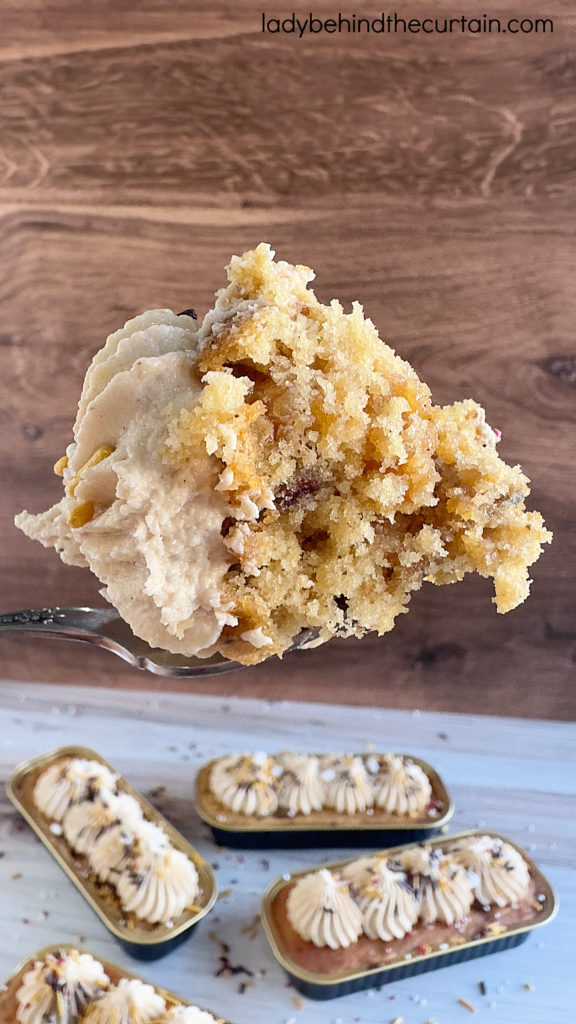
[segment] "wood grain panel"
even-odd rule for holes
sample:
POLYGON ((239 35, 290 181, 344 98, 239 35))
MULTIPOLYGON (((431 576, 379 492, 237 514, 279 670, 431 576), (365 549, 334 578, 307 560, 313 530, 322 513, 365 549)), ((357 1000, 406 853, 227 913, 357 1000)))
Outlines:
MULTIPOLYGON (((342 643, 195 687, 207 692, 256 694, 570 718, 574 716, 575 605, 574 476, 576 349, 574 342, 576 14, 561 0, 546 5, 556 27, 552 36, 274 37, 260 34, 260 9, 252 3, 193 4, 146 0, 137 11, 108 0, 93 6, 24 0, 4 8, 0 56, 0 428, 2 605, 5 609, 43 604, 99 602, 95 581, 30 542, 11 527, 12 516, 23 506, 36 511, 58 498, 60 485, 50 468, 68 442, 84 369, 107 334, 144 307, 209 308, 229 256, 266 238, 284 258, 314 266, 320 298, 360 299, 385 338, 417 368, 442 403, 470 395, 486 406, 489 420, 503 430, 502 453, 511 462, 519 461, 533 480, 533 507, 541 508, 556 537, 534 570, 533 595, 524 607, 505 617, 495 615, 488 583, 473 579, 456 588, 424 588, 391 636, 342 643)), ((114 681, 118 686, 159 685, 104 654, 78 647, 1 639, 4 674, 21 679, 114 681)), ((523 16, 543 16, 535 0, 522 4, 523 16)), ((506 4, 490 3, 485 13, 513 16, 506 4)), ((322 1, 314 10, 329 17, 332 5, 322 1)), ((446 0, 441 13, 462 13, 446 0)), ((417 3, 413 17, 431 13, 417 3)))

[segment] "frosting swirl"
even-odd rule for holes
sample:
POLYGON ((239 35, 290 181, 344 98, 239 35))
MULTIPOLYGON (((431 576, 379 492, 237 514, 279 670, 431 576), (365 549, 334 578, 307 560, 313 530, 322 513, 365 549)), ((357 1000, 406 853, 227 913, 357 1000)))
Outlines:
POLYGON ((75 1024, 84 1012, 89 1002, 102 996, 110 983, 102 965, 91 956, 73 950, 68 953, 60 952, 47 954, 43 961, 37 961, 31 970, 26 972, 16 993, 17 1007, 16 1016, 20 1024, 75 1024))
POLYGON ((324 784, 319 772, 320 764, 319 759, 312 755, 302 755, 290 753, 284 753, 278 756, 278 763, 283 771, 279 781, 279 791, 278 798, 279 806, 293 815, 300 813, 306 815, 322 809, 324 797, 324 784))
POLYGON ((326 869, 322 869, 299 879, 289 893, 287 903, 287 916, 292 927, 304 940, 312 942, 317 947, 327 946, 333 949, 347 947, 356 941, 362 932, 362 913, 350 893, 349 883, 326 869))
POLYGON ((220 759, 214 764, 210 776, 210 789, 221 803, 236 813, 264 817, 275 813, 278 807, 277 776, 280 770, 269 756, 262 754, 252 755, 231 755, 220 759))
POLYGON ((353 755, 341 755, 323 759, 321 775, 326 784, 325 805, 341 813, 346 813, 351 815, 359 811, 364 812, 373 805, 374 799, 372 784, 370 777, 362 761, 353 755))
POLYGON ((465 916, 473 901, 474 895, 468 874, 452 856, 444 854, 441 850, 420 847, 405 852, 400 859, 401 867, 407 872, 420 906, 420 917, 424 923, 442 922, 451 925, 465 916))
POLYGON ((75 758, 63 761, 58 761, 48 766, 39 776, 34 787, 33 798, 36 807, 47 817, 60 822, 71 804, 80 800, 97 799, 104 794, 108 795, 114 791, 117 777, 105 766, 98 761, 75 758))
POLYGON ((98 1001, 90 1005, 83 1019, 83 1024, 146 1024, 162 1016, 166 1008, 165 1000, 156 991, 154 987, 137 979, 123 978, 98 1001))
POLYGON ((359 888, 359 903, 363 919, 363 931, 369 938, 387 941, 401 938, 412 929, 419 915, 419 905, 415 894, 407 879, 406 873, 395 863, 381 858, 375 858, 373 867, 366 881, 359 888))
POLYGON ((170 1010, 164 1019, 167 1024, 217 1024, 216 1018, 210 1013, 192 1005, 187 1006, 178 1004, 170 1010))
POLYGON ((474 876, 471 881, 476 898, 483 906, 494 904, 501 907, 518 902, 527 896, 530 884, 530 875, 527 863, 513 846, 497 838, 484 835, 463 839, 448 850, 454 859, 474 876))
POLYGON ((146 821, 137 835, 136 850, 127 867, 119 876, 115 884, 123 909, 150 923, 167 923, 178 918, 189 905, 193 903, 199 891, 199 881, 196 867, 184 853, 173 848, 164 831, 146 821))
POLYGON ((70 846, 78 853, 90 855, 98 841, 110 831, 135 830, 143 819, 140 807, 135 799, 127 794, 105 795, 100 801, 85 801, 72 805, 63 818, 63 833, 70 846))
POLYGON ((431 795, 431 784, 424 770, 417 764, 397 755, 387 755, 374 781, 375 797, 376 805, 390 813, 412 817, 422 814, 427 808, 431 795))

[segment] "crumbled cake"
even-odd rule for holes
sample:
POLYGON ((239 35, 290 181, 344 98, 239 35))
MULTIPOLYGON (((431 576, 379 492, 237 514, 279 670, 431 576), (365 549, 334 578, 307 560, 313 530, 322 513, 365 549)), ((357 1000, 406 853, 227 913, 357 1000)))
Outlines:
POLYGON ((473 571, 494 580, 497 611, 505 613, 524 601, 529 591, 528 569, 551 538, 539 513, 525 510, 528 483, 519 466, 508 467, 496 453, 497 432, 486 425, 483 409, 471 399, 443 407, 433 405, 430 392, 409 364, 384 343, 358 303, 346 314, 337 299, 323 306, 308 286, 314 275, 309 268, 276 261, 268 244, 231 259, 228 284, 199 328, 191 317, 157 310, 136 319, 111 337, 88 371, 75 428, 75 442, 56 466, 64 478, 65 498, 41 517, 21 512, 16 524, 73 564, 89 565, 104 584, 103 593, 148 643, 180 654, 203 657, 216 653, 248 665, 285 652, 303 629, 315 630, 320 643, 335 635, 360 637, 369 631, 386 634, 424 581, 451 584, 473 571))
POLYGON ((239 623, 223 627, 221 652, 243 663, 254 663, 284 651, 303 627, 317 627, 323 640, 335 634, 362 636, 367 630, 386 633, 425 579, 437 584, 455 583, 471 570, 494 579, 497 610, 506 613, 524 600, 529 592, 528 569, 550 537, 539 513, 525 511, 528 481, 519 468, 506 465, 496 453, 496 434, 486 425, 483 409, 470 399, 447 407, 433 406, 429 390, 409 364, 384 343, 358 303, 348 315, 336 299, 325 307, 307 286, 314 274, 308 269, 274 262, 268 245, 231 260, 229 288, 218 297, 217 316, 206 325, 196 364, 205 385, 198 404, 172 423, 168 440, 169 457, 182 462, 203 448, 220 461, 220 485, 232 506, 223 535, 235 559, 224 580, 225 594, 239 623), (259 648, 244 637, 257 630, 271 642, 259 648), (247 500, 257 504, 260 513, 251 520, 244 515, 247 500))

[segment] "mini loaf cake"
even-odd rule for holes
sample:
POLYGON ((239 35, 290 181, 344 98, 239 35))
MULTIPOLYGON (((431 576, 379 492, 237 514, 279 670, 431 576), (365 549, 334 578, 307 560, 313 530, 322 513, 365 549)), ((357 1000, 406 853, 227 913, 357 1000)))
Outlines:
POLYGON ((422 766, 407 756, 395 754, 364 755, 338 754, 325 756, 285 752, 272 756, 264 753, 227 755, 216 759, 198 779, 198 794, 203 808, 209 809, 216 821, 224 823, 266 820, 271 822, 304 819, 313 825, 335 821, 344 825, 349 820, 429 822, 437 819, 444 809, 441 796, 433 792, 431 780, 422 766))
POLYGON ((62 836, 75 855, 85 858, 89 870, 112 894, 127 917, 146 924, 171 926, 187 910, 193 909, 200 890, 197 867, 182 851, 175 849, 162 828, 144 818, 140 805, 134 797, 117 789, 118 777, 98 761, 63 756, 41 770, 34 785, 33 798, 36 809, 52 822, 51 831, 62 836))
POLYGON ((537 892, 527 862, 511 844, 490 835, 465 837, 454 844, 413 846, 394 853, 363 857, 333 869, 321 868, 280 886, 271 903, 271 914, 280 950, 300 967, 317 974, 352 974, 435 951, 447 949, 489 935, 496 935, 535 919, 544 909, 545 896, 537 892))
POLYGON ((133 977, 118 976, 116 980, 107 974, 102 964, 88 953, 82 953, 72 949, 48 953, 23 974, 15 991, 16 1019, 20 1024, 82 1024, 180 1024, 217 1024, 217 1018, 195 1006, 175 1003, 168 1005, 166 1000, 153 986, 133 977))

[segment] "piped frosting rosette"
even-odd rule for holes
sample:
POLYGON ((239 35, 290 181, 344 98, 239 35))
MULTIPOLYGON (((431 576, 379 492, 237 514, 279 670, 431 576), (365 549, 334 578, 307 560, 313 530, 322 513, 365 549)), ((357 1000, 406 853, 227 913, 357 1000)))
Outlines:
POLYGON ((333 757, 323 758, 321 764, 321 774, 326 786, 325 795, 325 806, 334 809, 338 812, 352 815, 358 812, 363 812, 372 807, 374 801, 374 797, 371 778, 365 766, 360 758, 350 754, 333 757))
POLYGON ((487 906, 493 904, 502 907, 519 901, 526 897, 531 882, 527 863, 514 847, 498 838, 484 835, 463 839, 453 846, 448 851, 457 863, 473 874, 471 879, 475 896, 480 903, 487 906))
POLYGON ((166 1005, 164 998, 157 993, 153 986, 136 979, 123 978, 119 981, 118 985, 111 987, 103 997, 90 1005, 83 1019, 83 1024, 148 1024, 161 1018, 165 1011, 166 1005))
POLYGON ((58 761, 46 768, 39 776, 34 787, 33 798, 36 807, 47 817, 59 823, 71 805, 76 802, 88 799, 92 800, 115 793, 117 777, 104 765, 97 761, 75 758, 62 761, 58 761))
POLYGON ((135 851, 125 870, 121 872, 115 883, 118 895, 123 909, 152 924, 167 923, 175 920, 189 907, 193 905, 199 891, 199 880, 197 870, 189 858, 182 852, 173 848, 163 830, 149 822, 144 822, 137 835, 135 851))
POLYGON ((452 856, 445 854, 439 849, 418 847, 403 854, 400 859, 401 866, 407 873, 420 905, 419 916, 424 923, 440 922, 451 925, 465 916, 473 903, 474 893, 468 873, 452 856))
POLYGON ((419 765, 403 757, 396 755, 386 755, 374 781, 375 802, 377 806, 393 814, 415 817, 424 814, 431 798, 431 785, 427 775, 419 765))
POLYGON ((305 815, 321 810, 323 805, 325 784, 320 773, 320 759, 314 755, 298 754, 288 752, 278 755, 278 763, 282 772, 279 778, 279 789, 278 800, 279 806, 293 816, 299 813, 305 815))
POLYGON ((90 862, 94 851, 101 839, 113 832, 125 830, 134 833, 144 821, 139 804, 128 794, 110 794, 103 795, 99 801, 86 800, 72 805, 64 816, 62 824, 64 836, 72 848, 78 853, 88 855, 90 862))
POLYGON ((419 902, 406 874, 398 863, 379 856, 371 858, 363 858, 343 869, 342 875, 351 882, 362 914, 362 925, 364 933, 370 938, 388 941, 401 938, 412 929, 419 915, 419 902))
POLYGON ((287 904, 287 913, 290 924, 301 937, 319 947, 326 946, 335 949, 349 946, 357 940, 362 931, 362 914, 359 907, 351 895, 349 881, 325 869, 321 869, 298 880, 289 893, 287 904))
POLYGON ((210 779, 210 788, 221 803, 234 812, 259 817, 264 817, 275 813, 278 807, 277 781, 282 769, 268 755, 257 753, 253 755, 232 755, 218 759, 212 769, 210 779))
POLYGON ((90 955, 73 951, 47 954, 43 961, 37 961, 32 968, 24 974, 21 984, 16 993, 17 1008, 16 1013, 17 1020, 22 1024, 76 1024, 91 1001, 100 999, 109 987, 110 981, 101 964, 90 955))

